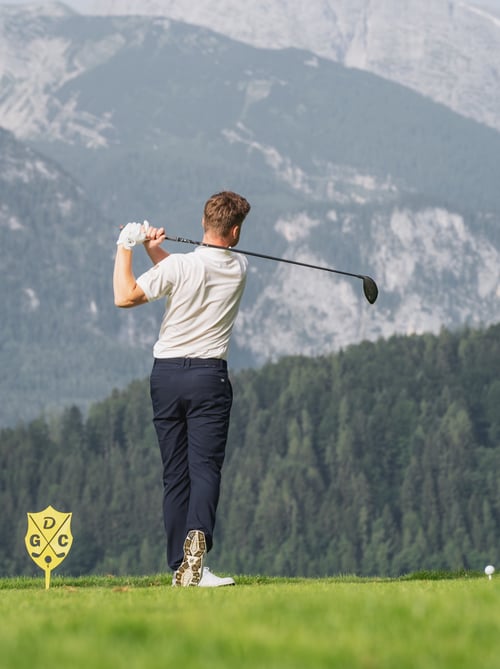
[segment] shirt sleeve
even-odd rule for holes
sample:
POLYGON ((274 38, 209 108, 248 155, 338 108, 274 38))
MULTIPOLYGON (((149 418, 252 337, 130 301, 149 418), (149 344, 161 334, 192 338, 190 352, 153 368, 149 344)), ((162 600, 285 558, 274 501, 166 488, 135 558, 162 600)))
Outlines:
POLYGON ((169 295, 175 283, 178 271, 177 262, 173 253, 137 278, 136 282, 143 291, 149 301, 153 301, 169 295))

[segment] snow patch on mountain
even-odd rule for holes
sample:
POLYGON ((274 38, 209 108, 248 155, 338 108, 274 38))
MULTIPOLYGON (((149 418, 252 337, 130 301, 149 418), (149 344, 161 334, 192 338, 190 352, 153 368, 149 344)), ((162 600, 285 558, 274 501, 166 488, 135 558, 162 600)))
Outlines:
POLYGON ((11 231, 15 231, 16 232, 22 230, 24 227, 19 218, 12 214, 9 209, 4 203, 0 207, 0 227, 6 228, 11 231))
POLYGON ((40 300, 36 292, 33 288, 25 288, 24 293, 27 299, 27 303, 28 307, 32 312, 38 309, 40 305, 40 300))
POLYGON ((258 79, 254 80, 251 80, 246 87, 246 95, 244 105, 243 104, 242 116, 244 116, 251 105, 259 102, 267 98, 269 95, 275 82, 268 79, 258 79))
POLYGON ((476 14, 482 18, 486 19, 487 21, 491 21, 496 27, 500 28, 500 17, 497 18, 492 12, 480 7, 475 6, 471 5, 472 6, 465 5, 468 11, 476 14))
POLYGON ((19 17, 20 8, 26 18, 27 17, 36 17, 40 16, 53 17, 62 17, 75 15, 74 10, 70 9, 66 4, 59 2, 33 2, 31 3, 23 3, 22 8, 21 9, 18 4, 3 4, 0 9, 0 17, 19 17))
POLYGON ((17 181, 27 184, 31 182, 36 175, 55 182, 59 177, 59 173, 46 162, 33 156, 29 159, 25 159, 25 156, 16 158, 11 156, 4 156, 1 175, 1 180, 13 185, 17 181))
POLYGON ((316 227, 321 223, 319 219, 313 219, 304 212, 303 212, 288 219, 282 218, 278 219, 274 227, 275 230, 280 234, 289 242, 305 239, 309 236, 310 231, 316 227))
POLYGON ((275 147, 261 143, 254 139, 251 132, 246 129, 242 123, 238 123, 237 129, 226 129, 221 132, 229 143, 240 143, 246 146, 250 152, 256 152, 262 155, 266 164, 272 168, 278 179, 287 184, 295 190, 299 191, 308 196, 312 196, 313 192, 311 187, 308 181, 306 173, 299 167, 295 165, 288 157, 282 155, 275 147))

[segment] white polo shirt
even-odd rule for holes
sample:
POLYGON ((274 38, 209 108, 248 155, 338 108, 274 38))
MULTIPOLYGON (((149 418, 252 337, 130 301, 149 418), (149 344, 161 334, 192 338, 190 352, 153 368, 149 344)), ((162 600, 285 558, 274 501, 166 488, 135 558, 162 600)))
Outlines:
POLYGON ((166 297, 166 309, 161 325, 158 339, 153 348, 154 358, 186 357, 193 358, 218 358, 227 359, 230 338, 245 285, 248 262, 246 256, 226 250, 198 247, 194 252, 183 254, 171 254, 138 278, 137 283, 150 301, 166 297))

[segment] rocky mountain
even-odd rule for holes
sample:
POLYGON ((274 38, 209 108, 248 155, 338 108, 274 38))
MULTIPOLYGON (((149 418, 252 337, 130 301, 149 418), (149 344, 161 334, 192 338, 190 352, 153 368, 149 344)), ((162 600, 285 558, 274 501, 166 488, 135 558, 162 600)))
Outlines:
POLYGON ((110 234, 110 226, 74 179, 52 161, 16 140, 11 133, 0 129, 0 280, 4 290, 0 310, 0 365, 2 372, 0 376, 0 425, 4 426, 22 419, 29 419, 42 412, 49 412, 68 402, 87 408, 90 401, 105 397, 115 387, 122 386, 133 378, 146 373, 144 353, 133 348, 134 333, 126 316, 111 308, 112 298, 110 275, 112 269, 114 235, 110 234))
MULTIPOLYGON (((152 305, 123 314, 112 307, 110 285, 115 233, 122 222, 146 218, 180 236, 199 239, 202 206, 207 196, 225 187, 243 192, 254 206, 242 235, 241 248, 373 276, 381 292, 376 305, 367 304, 358 280, 252 258, 250 278, 237 325, 230 363, 240 368, 292 353, 322 354, 367 339, 495 322, 500 318, 500 204, 499 177, 500 133, 398 84, 304 50, 256 48, 205 29, 161 17, 139 16, 110 17, 80 16, 59 3, 24 8, 0 7, 0 81, 0 125, 13 131, 1 134, 9 151, 0 147, 0 222, 2 245, 14 259, 23 251, 24 265, 2 263, 14 286, 2 311, 2 330, 11 371, 5 386, 15 399, 30 386, 16 377, 27 351, 43 379, 59 373, 68 384, 74 373, 57 371, 75 356, 74 337, 79 336, 76 354, 82 373, 77 386, 61 385, 41 394, 39 385, 31 388, 36 406, 88 401, 136 374, 148 372, 150 347, 158 330, 158 313, 152 305), (55 295, 51 287, 61 260, 65 259, 63 285, 67 295, 55 295), (23 248, 19 225, 27 231, 40 225, 45 234, 23 248), (26 337, 15 335, 19 323, 26 323, 26 337), (22 166, 12 172, 10 154, 22 166), (44 179, 34 164, 46 166, 44 179), (40 255, 49 260, 39 268, 40 255), (65 341, 71 352, 61 353, 65 341)), ((135 259, 137 271, 145 266, 140 248, 135 259)), ((190 246, 172 245, 171 250, 187 252, 190 246)))
POLYGON ((500 91, 497 83, 500 73, 500 11, 485 3, 469 0, 315 0, 306 3, 301 0, 269 0, 243 4, 238 0, 214 0, 209 3, 197 3, 186 0, 95 0, 90 3, 90 13, 105 15, 139 15, 162 16, 207 28, 259 48, 299 48, 350 67, 368 71, 410 88, 466 116, 500 130, 500 91))

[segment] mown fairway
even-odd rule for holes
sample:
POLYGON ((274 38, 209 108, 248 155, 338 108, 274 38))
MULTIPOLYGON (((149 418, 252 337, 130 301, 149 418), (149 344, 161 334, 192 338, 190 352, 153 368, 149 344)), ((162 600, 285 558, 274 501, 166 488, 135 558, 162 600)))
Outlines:
POLYGON ((78 669, 164 669, 171 667, 214 669, 337 667, 344 669, 464 668, 498 669, 500 665, 500 579, 466 575, 452 579, 367 580, 352 578, 306 580, 292 579, 239 578, 237 587, 214 589, 173 589, 164 577, 71 579, 53 577, 51 590, 45 592, 42 580, 0 580, 0 652, 2 669, 45 669, 50 667, 78 669))

